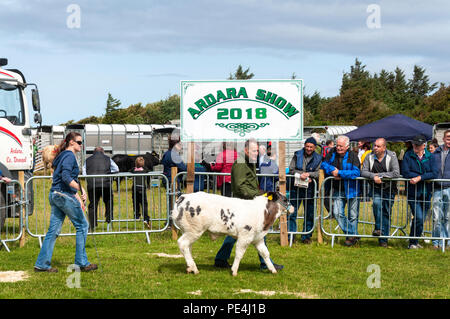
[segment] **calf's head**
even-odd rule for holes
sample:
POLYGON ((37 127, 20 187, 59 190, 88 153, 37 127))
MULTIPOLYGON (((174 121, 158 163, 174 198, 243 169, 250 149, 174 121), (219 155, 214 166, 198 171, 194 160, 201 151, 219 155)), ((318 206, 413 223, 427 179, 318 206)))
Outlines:
POLYGON ((274 221, 280 216, 283 211, 288 211, 289 214, 293 213, 294 209, 287 198, 279 192, 266 192, 263 196, 267 197, 268 201, 266 206, 264 218, 264 225, 263 230, 266 230, 273 225, 274 221))

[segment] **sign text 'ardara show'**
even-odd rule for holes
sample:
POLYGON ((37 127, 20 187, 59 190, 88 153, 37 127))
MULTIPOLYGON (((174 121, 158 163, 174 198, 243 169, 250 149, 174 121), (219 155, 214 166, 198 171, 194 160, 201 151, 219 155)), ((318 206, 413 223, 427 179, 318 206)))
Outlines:
POLYGON ((245 140, 249 138, 254 138, 258 140, 295 140, 302 139, 303 123, 303 80, 247 80, 243 81, 181 81, 181 140, 187 141, 245 140))

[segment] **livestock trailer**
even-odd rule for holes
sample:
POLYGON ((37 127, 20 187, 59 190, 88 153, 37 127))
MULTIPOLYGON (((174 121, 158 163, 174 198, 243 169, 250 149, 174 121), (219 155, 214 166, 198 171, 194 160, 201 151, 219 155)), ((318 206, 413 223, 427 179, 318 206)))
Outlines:
MULTIPOLYGON (((177 126, 169 124, 72 124, 65 126, 43 126, 37 130, 35 138, 38 146, 38 150, 42 150, 46 145, 59 144, 68 132, 73 131, 80 133, 83 138, 83 152, 78 153, 77 157, 80 167, 84 164, 85 160, 93 153, 94 149, 98 146, 102 147, 107 155, 111 157, 116 154, 139 155, 154 151, 161 157, 168 148, 168 137, 177 126)), ((36 155, 37 171, 41 166, 41 156, 38 151, 36 155)))

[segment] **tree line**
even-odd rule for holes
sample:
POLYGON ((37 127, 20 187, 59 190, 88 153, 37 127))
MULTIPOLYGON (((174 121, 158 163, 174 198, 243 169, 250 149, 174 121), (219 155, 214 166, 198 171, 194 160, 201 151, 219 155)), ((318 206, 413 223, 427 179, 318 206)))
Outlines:
MULTIPOLYGON (((304 96, 304 126, 333 125, 352 125, 361 126, 388 116, 399 113, 432 125, 441 122, 450 122, 450 85, 447 86, 443 83, 432 83, 424 68, 416 65, 414 67, 412 77, 407 79, 404 71, 398 67, 391 71, 383 69, 378 73, 371 74, 357 57, 349 71, 343 73, 339 95, 332 97, 322 97, 319 92, 304 96)), ((139 103, 131 105, 125 108, 121 108, 121 102, 108 93, 104 115, 87 117, 76 122, 72 120, 61 125, 77 124, 165 124, 180 117, 180 96, 175 94, 156 102, 145 104, 139 103)), ((229 75, 228 80, 241 80, 252 79, 254 75, 248 67, 245 71, 240 64, 235 72, 229 75)), ((296 78, 295 72, 290 78, 296 78)))

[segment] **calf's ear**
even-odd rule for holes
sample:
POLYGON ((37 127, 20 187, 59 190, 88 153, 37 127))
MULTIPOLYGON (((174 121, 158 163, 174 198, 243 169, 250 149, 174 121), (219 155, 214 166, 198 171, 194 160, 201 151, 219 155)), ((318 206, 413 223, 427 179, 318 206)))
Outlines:
POLYGON ((267 196, 269 200, 273 201, 277 201, 279 198, 279 194, 278 196, 277 192, 267 192, 267 196))

